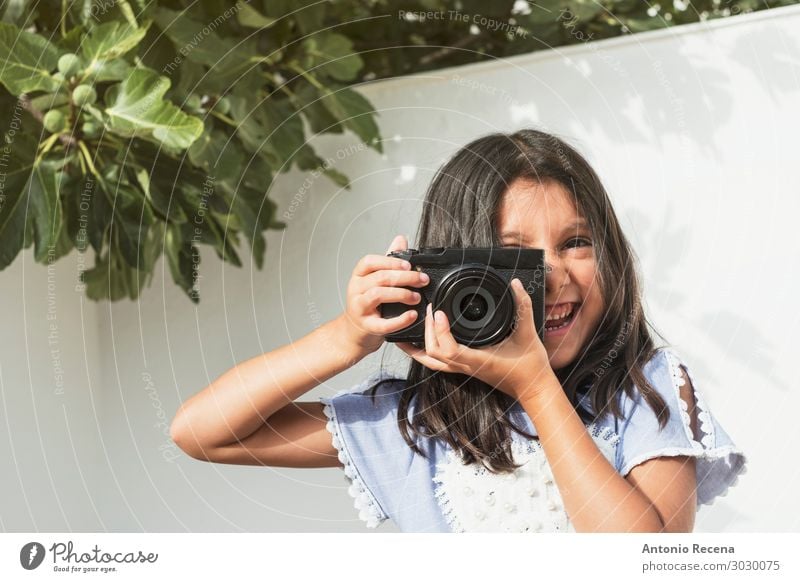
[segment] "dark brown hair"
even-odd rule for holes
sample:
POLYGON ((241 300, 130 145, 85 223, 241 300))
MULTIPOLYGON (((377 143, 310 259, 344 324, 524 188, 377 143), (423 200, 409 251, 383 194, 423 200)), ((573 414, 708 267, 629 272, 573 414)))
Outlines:
MULTIPOLYGON (((551 134, 531 129, 524 129, 511 134, 495 133, 480 137, 457 151, 437 172, 427 190, 415 247, 475 247, 498 246, 497 219, 502 197, 514 179, 525 178, 539 182, 556 181, 571 195, 578 212, 590 225, 605 311, 596 331, 572 363, 555 372, 565 392, 586 424, 609 411, 621 419, 620 397, 623 390, 632 398, 637 387, 664 427, 670 414, 663 400, 644 377, 643 366, 656 353, 642 306, 637 260, 621 228, 602 183, 585 158, 563 140, 551 134), (593 415, 578 404, 578 392, 589 391, 593 415)), ((515 402, 513 398, 472 376, 434 371, 412 359, 398 409, 398 425, 404 439, 414 451, 426 457, 410 434, 444 440, 468 463, 481 462, 492 472, 511 472, 516 468, 510 446, 511 430, 528 438, 537 438, 511 422, 507 414, 515 402), (415 416, 408 422, 408 408, 415 397, 415 416)))

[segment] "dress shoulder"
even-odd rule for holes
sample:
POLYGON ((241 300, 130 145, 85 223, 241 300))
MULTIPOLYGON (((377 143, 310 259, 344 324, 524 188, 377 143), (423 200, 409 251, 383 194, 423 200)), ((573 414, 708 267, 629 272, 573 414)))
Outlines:
POLYGON ((326 427, 330 433, 349 485, 348 492, 353 497, 358 516, 372 529, 392 516, 394 503, 393 489, 405 476, 413 452, 401 435, 397 421, 399 398, 405 386, 405 379, 383 370, 372 374, 357 385, 339 392, 332 396, 320 397, 327 420, 326 427), (372 386, 377 386, 374 397, 369 393, 372 386))
POLYGON ((664 456, 689 456, 697 458, 697 505, 711 504, 716 497, 726 495, 728 491, 746 471, 746 458, 743 452, 735 443, 712 412, 699 386, 688 367, 673 348, 660 348, 644 367, 644 374, 650 384, 664 401, 669 411, 669 418, 665 426, 661 428, 655 413, 638 390, 634 398, 622 397, 623 418, 618 451, 618 469, 624 477, 633 467, 653 458, 664 456))

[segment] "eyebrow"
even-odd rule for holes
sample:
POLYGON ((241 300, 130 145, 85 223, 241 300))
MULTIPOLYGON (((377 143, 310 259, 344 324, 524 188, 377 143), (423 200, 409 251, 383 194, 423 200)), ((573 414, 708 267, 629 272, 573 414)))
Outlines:
MULTIPOLYGON (((588 228, 589 226, 586 221, 581 220, 574 222, 566 227, 562 232, 566 232, 583 228, 588 228)), ((520 233, 516 231, 508 231, 510 232, 503 233, 499 235, 499 238, 502 239, 509 237, 520 237, 520 233)))

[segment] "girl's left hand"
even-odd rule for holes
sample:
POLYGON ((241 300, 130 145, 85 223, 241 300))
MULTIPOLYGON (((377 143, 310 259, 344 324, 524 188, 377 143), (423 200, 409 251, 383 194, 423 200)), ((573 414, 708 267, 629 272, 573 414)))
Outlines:
POLYGON ((500 343, 479 348, 473 348, 457 343, 450 330, 450 324, 445 313, 441 311, 436 311, 436 318, 432 317, 430 303, 427 307, 425 319, 425 349, 418 348, 409 343, 395 343, 398 347, 429 369, 445 372, 464 374, 475 377, 518 400, 535 395, 538 385, 545 385, 544 380, 550 375, 554 375, 545 349, 535 330, 531 299, 519 279, 514 278, 511 283, 517 316, 512 333, 500 343))

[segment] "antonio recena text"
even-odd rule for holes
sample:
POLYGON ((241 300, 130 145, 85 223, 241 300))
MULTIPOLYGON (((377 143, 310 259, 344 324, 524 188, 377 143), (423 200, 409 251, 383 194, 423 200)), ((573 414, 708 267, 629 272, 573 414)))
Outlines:
POLYGON ((734 546, 706 546, 696 543, 689 545, 680 544, 676 545, 651 545, 645 543, 642 550, 642 554, 721 554, 735 554, 734 546))

